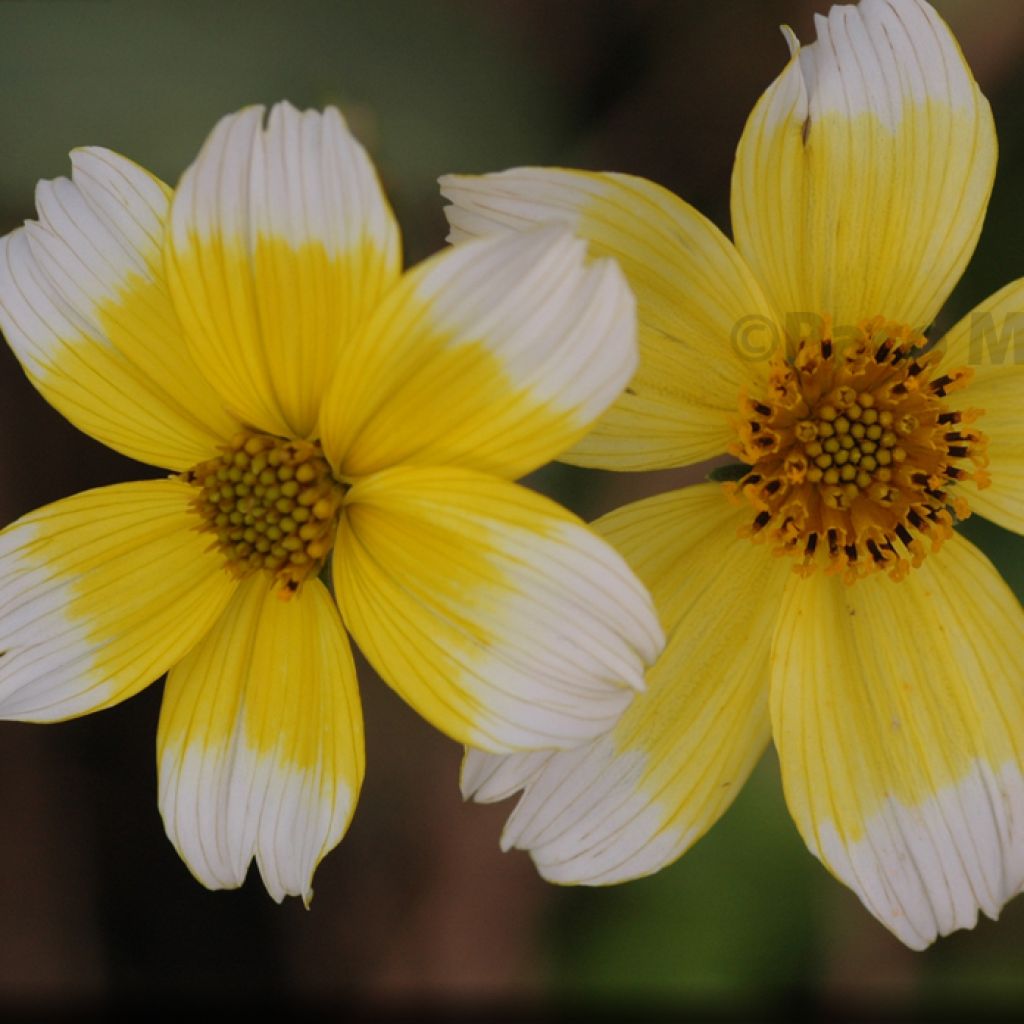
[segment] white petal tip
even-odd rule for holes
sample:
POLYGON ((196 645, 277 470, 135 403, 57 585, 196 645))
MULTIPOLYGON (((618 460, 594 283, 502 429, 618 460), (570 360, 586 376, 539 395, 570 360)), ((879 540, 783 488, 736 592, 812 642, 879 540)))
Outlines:
POLYGON ((829 821, 819 825, 822 858, 842 881, 851 886, 868 909, 907 947, 922 951, 940 937, 959 930, 975 928, 980 913, 996 921, 1004 905, 1020 891, 1024 875, 1024 859, 1014 833, 1023 794, 1021 771, 1011 764, 995 771, 980 762, 961 782, 946 787, 919 805, 908 805, 891 798, 867 824, 862 840, 845 843, 829 821))
POLYGON ((791 58, 796 56, 800 49, 800 43, 798 38, 792 28, 788 25, 780 25, 780 31, 784 38, 788 47, 791 58))

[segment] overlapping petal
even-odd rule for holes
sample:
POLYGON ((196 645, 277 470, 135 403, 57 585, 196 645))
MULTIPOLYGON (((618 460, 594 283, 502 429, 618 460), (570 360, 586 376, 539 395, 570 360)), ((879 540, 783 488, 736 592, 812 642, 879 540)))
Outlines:
POLYGON ((648 596, 620 557, 569 513, 539 495, 501 479, 458 468, 401 467, 360 480, 349 492, 333 560, 334 583, 346 625, 380 676, 429 721, 455 739, 489 750, 570 746, 608 730, 643 682, 643 670, 659 653, 664 640, 648 596))
POLYGON ((651 591, 669 635, 668 647, 649 672, 647 690, 636 698, 608 734, 572 751, 496 756, 470 750, 463 769, 463 794, 484 801, 504 798, 520 787, 525 790, 503 833, 502 846, 528 849, 543 877, 559 883, 609 884, 652 873, 677 858, 715 822, 735 798, 768 741, 768 657, 778 598, 792 569, 763 548, 735 541, 743 511, 731 508, 718 485, 700 485, 628 505, 595 522, 595 528, 623 554, 651 591))
POLYGON ((79 428, 128 456, 172 469, 183 469, 203 458, 237 427, 190 357, 163 275, 162 248, 171 190, 134 163, 107 150, 77 149, 72 155, 72 178, 39 183, 36 195, 39 219, 0 239, 0 327, 31 380, 49 402, 79 428))
POLYGON ((197 532, 198 522, 190 506, 191 488, 176 480, 121 484, 85 492, 29 513, 0 534, 0 718, 49 722, 104 708, 133 695, 169 669, 205 634, 227 603, 236 585, 223 566, 223 557, 209 550, 209 536, 197 532))
POLYGON ((948 396, 947 403, 954 408, 983 412, 974 425, 986 435, 991 483, 980 491, 971 486, 967 498, 972 509, 1011 530, 1024 534, 1024 429, 1021 422, 1021 396, 1024 391, 1024 278, 1009 284, 968 313, 937 345, 943 354, 942 369, 948 371, 967 367, 972 373, 967 387, 948 396))
POLYGON ((639 321, 640 364, 626 392, 563 460, 610 469, 653 469, 684 465, 722 453, 733 439, 727 417, 735 411, 738 394, 760 375, 782 338, 779 323, 748 268, 727 238, 697 211, 657 184, 627 175, 538 168, 522 168, 477 177, 452 175, 441 178, 442 192, 452 203, 445 211, 451 225, 450 241, 526 229, 548 221, 567 225, 589 242, 590 255, 616 258, 636 296, 639 321))
POLYGON ((794 578, 783 602, 773 653, 771 715, 788 805, 808 846, 906 945, 921 949, 940 935, 975 924, 979 908, 992 918, 1024 882, 1024 656, 1020 648, 1024 611, 990 563, 967 541, 957 536, 897 585, 880 573, 849 587, 836 577, 794 578))
POLYGON ((312 579, 292 601, 281 601, 263 574, 245 579, 219 622, 168 677, 158 735, 159 803, 168 834, 197 878, 212 889, 240 886, 254 856, 269 893, 279 902, 286 895, 300 895, 309 903, 313 871, 323 856, 339 842, 352 818, 363 775, 363 735, 354 664, 336 607, 322 583, 312 579))
POLYGON ((321 401, 337 356, 400 274, 399 234, 370 160, 335 109, 301 112, 282 102, 271 110, 265 129, 263 107, 252 107, 221 119, 181 182, 173 201, 166 253, 168 279, 196 361, 233 412, 251 426, 282 436, 312 437, 321 401))
POLYGON ((991 113, 950 31, 928 4, 918 0, 863 0, 858 4, 836 6, 816 19, 818 42, 801 49, 790 33, 794 57, 752 111, 738 148, 732 183, 732 219, 737 246, 784 317, 829 314, 840 329, 877 314, 922 329, 929 325, 961 274, 977 242, 995 171, 996 142, 991 113))
POLYGON ((458 465, 515 479, 547 462, 585 434, 595 418, 616 398, 631 377, 637 360, 635 303, 617 267, 609 260, 584 265, 585 246, 563 229, 547 228, 509 237, 475 241, 440 254, 411 270, 385 299, 369 324, 340 357, 322 410, 321 431, 326 452, 345 477, 357 478, 395 464, 458 465))

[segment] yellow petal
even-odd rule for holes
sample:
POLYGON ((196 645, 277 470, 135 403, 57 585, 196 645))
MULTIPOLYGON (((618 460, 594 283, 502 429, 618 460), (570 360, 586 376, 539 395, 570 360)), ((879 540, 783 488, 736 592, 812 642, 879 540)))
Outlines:
POLYGON ((787 801, 807 845, 906 945, 922 949, 940 935, 975 924, 979 908, 992 918, 1024 882, 1024 653, 1024 611, 990 563, 968 541, 956 536, 899 584, 880 573, 848 586, 832 575, 793 580, 783 601, 773 654, 771 712, 787 801))
POLYGON ((648 690, 637 696, 610 733, 576 750, 500 757, 470 750, 463 769, 463 792, 479 801, 502 799, 521 787, 525 790, 502 835, 503 848, 527 848, 544 878, 561 883, 611 884, 657 871, 687 850, 720 816, 734 799, 768 742, 768 657, 779 595, 792 572, 789 563, 736 536, 745 514, 729 505, 718 485, 700 485, 637 502, 596 521, 595 528, 618 548, 650 588, 669 634, 668 647, 647 675, 648 690))
POLYGON ((183 178, 173 202, 167 250, 168 279, 195 358, 230 409, 251 426, 280 436, 313 436, 321 399, 336 358, 401 271, 398 231, 368 155, 348 131, 338 110, 299 112, 284 102, 273 107, 264 129, 262 107, 251 107, 222 119, 183 178))
POLYGON ((1024 391, 1024 278, 1009 284, 968 313, 937 345, 943 353, 942 369, 947 370, 968 367, 973 373, 967 387, 951 393, 947 401, 952 408, 984 410, 976 425, 988 438, 990 485, 980 490, 968 483, 965 496, 973 510, 1017 533, 1024 533, 1024 429, 1021 418, 1021 396, 1024 391))
POLYGON ((523 487, 467 470, 408 467, 386 471, 360 481, 349 492, 332 564, 343 619, 365 655, 384 680, 431 723, 457 740, 491 750, 571 746, 607 730, 642 684, 643 668, 656 657, 664 641, 647 594, 617 554, 567 511, 523 487))
POLYGON ((445 211, 451 225, 451 242, 489 234, 525 230, 538 223, 554 222, 567 225, 589 242, 590 255, 616 258, 637 298, 641 363, 626 392, 563 461, 612 469, 655 469, 684 465, 722 453, 734 439, 726 417, 735 413, 740 391, 759 374, 782 340, 777 321, 749 270, 728 239, 693 208, 657 184, 626 175, 540 168, 522 168, 477 177, 452 175, 441 178, 442 193, 452 202, 445 211))
POLYGON ((0 326, 30 379, 48 401, 79 428, 129 457, 180 471, 208 456, 216 444, 238 428, 191 359, 163 277, 162 246, 171 190, 134 163, 105 149, 77 149, 72 155, 72 178, 40 182, 36 195, 39 218, 0 240, 0 326))
POLYGON ((169 669, 205 634, 227 603, 236 586, 218 553, 209 551, 210 537, 197 531, 198 521, 190 506, 193 489, 175 479, 115 485, 85 492, 27 514, 0 534, 0 718, 49 722, 105 708, 135 694, 169 669))
POLYGON ((457 465, 516 478, 546 463, 580 438, 629 381, 637 359, 634 300, 619 270, 610 260, 584 266, 585 246, 563 230, 548 228, 510 237, 481 240, 441 253, 405 275, 340 360, 324 404, 320 430, 327 453, 345 476, 358 477, 398 464, 457 465))
POLYGON ((992 184, 996 159, 996 139, 989 107, 973 79, 953 35, 929 5, 919 0, 866 0, 855 6, 836 6, 816 20, 818 42, 795 51, 787 67, 763 95, 749 118, 738 148, 732 184, 732 220, 737 245, 785 318, 829 314, 840 330, 875 314, 922 329, 928 326, 960 276, 976 244, 992 184))
POLYGON ((320 581, 309 580, 292 600, 281 601, 264 573, 246 578, 215 628, 169 675, 163 701, 158 738, 159 802, 168 835, 196 877, 209 888, 234 888, 242 883, 254 856, 268 891, 277 902, 287 895, 312 896, 312 875, 318 863, 342 838, 354 810, 364 771, 362 720, 352 655, 333 601, 320 581))

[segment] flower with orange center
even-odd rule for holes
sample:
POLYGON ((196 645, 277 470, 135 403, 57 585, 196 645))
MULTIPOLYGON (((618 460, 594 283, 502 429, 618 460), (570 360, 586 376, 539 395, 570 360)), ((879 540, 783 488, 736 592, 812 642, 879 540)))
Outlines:
POLYGON ((753 539, 771 541, 778 553, 796 556, 800 573, 809 575, 818 568, 841 573, 848 582, 881 569, 897 581, 953 534, 954 515, 965 519, 970 508, 958 484, 988 485, 986 437, 971 425, 981 412, 947 409, 944 398, 965 386, 971 375, 969 367, 941 373, 937 356, 924 353, 925 339, 878 317, 857 327, 839 346, 826 322, 816 337, 800 337, 792 357, 774 360, 766 387, 742 401, 736 424, 739 439, 729 450, 750 466, 730 490, 756 510, 747 532, 753 539))
POLYGON ((585 262, 585 245, 563 227, 472 243, 401 272, 398 231, 369 159, 335 110, 303 113, 281 103, 268 114, 253 107, 221 120, 174 192, 128 159, 98 148, 74 152, 72 178, 39 184, 38 218, 0 240, 0 325, 33 384, 71 422, 114 449, 169 471, 172 476, 91 490, 29 513, 0 533, 0 718, 51 722, 114 705, 168 672, 158 732, 159 803, 168 834, 198 879, 213 888, 238 886, 254 858, 271 895, 310 895, 314 866, 341 838, 353 813, 363 774, 363 737, 349 633, 378 672, 423 717, 453 738, 498 752, 578 744, 612 725, 663 642, 650 599, 617 553, 559 506, 511 482, 574 443, 627 382, 636 362, 634 301, 614 262, 585 262))
POLYGON ((525 168, 487 176, 443 178, 453 240, 560 221, 589 241, 592 255, 617 257, 639 300, 641 362, 630 386, 567 458, 582 465, 631 471, 684 466, 727 453, 739 459, 707 482, 628 505, 595 523, 650 587, 670 640, 641 694, 608 734, 575 751, 495 757, 471 750, 464 767, 463 791, 483 801, 525 790, 506 827, 502 844, 528 849, 545 878, 604 885, 650 873, 677 858, 719 818, 773 738, 789 808, 808 846, 901 940, 916 948, 999 910, 1024 884, 1024 611, 992 564, 954 528, 971 510, 1024 534, 1024 455, 1018 416, 1021 370, 1010 349, 1016 315, 1024 306, 1024 280, 1007 285, 937 341, 925 333, 964 268, 978 238, 994 175, 996 144, 991 115, 950 31, 924 0, 864 0, 817 18, 818 42, 802 48, 787 29, 792 59, 753 109, 738 147, 732 183, 733 243, 693 209, 654 183, 620 174, 525 168))

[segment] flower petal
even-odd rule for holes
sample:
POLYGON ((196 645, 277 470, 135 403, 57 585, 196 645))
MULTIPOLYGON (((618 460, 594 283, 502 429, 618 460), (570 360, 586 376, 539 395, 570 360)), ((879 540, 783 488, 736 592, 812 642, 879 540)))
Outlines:
POLYGON ((928 4, 918 0, 863 0, 857 6, 833 6, 827 17, 816 16, 818 42, 801 49, 790 33, 793 58, 752 111, 738 148, 732 184, 732 219, 737 246, 786 318, 829 314, 840 330, 876 314, 921 329, 929 325, 961 274, 977 242, 995 171, 996 141, 991 114, 950 31, 928 4))
POLYGON ((189 355, 163 276, 162 244, 171 190, 132 162, 105 149, 77 149, 72 155, 72 178, 40 182, 36 195, 39 219, 0 239, 0 326, 28 376, 49 403, 83 431, 132 458, 180 471, 208 456, 219 441, 237 429, 189 355))
POLYGON ((829 575, 794 580, 784 597, 773 653, 771 711, 787 802, 808 847, 906 944, 917 950, 955 929, 974 926, 979 908, 992 918, 1024 882, 1024 655, 1024 611, 987 559, 958 535, 899 584, 880 573, 849 586, 829 575))
POLYGON ((1024 534, 1024 432, 1020 418, 1021 395, 1024 388, 1024 278, 1009 284, 968 313, 937 345, 943 353, 942 369, 947 370, 967 367, 973 372, 968 387, 949 395, 947 403, 958 410, 979 409, 984 412, 976 424, 988 439, 990 485, 977 491, 972 485, 967 498, 972 509, 1012 531, 1024 534))
POLYGON ((542 228, 518 236, 481 240, 441 253, 406 274, 338 364, 323 410, 321 431, 327 453, 345 476, 358 477, 398 464, 457 465, 515 478, 542 466, 579 439, 628 382, 637 363, 635 301, 615 264, 607 260, 584 266, 585 246, 561 228, 542 228))
POLYGON ((441 180, 442 194, 453 203, 444 210, 451 225, 450 242, 497 232, 522 231, 545 221, 566 224, 589 242, 590 255, 616 258, 637 298, 641 363, 626 392, 563 461, 612 469, 657 469, 687 464, 721 454, 734 439, 726 417, 735 413, 740 391, 757 375, 781 340, 778 324, 750 271, 727 238, 697 211, 662 187, 629 175, 540 168, 520 168, 482 176, 445 175, 441 180))
POLYGON ((401 271, 398 231, 368 155, 350 133, 336 108, 301 113, 283 102, 272 109, 264 129, 262 107, 250 107, 221 120, 182 179, 172 206, 167 252, 168 277, 195 358, 231 410, 252 426, 280 436, 312 437, 326 383, 337 356, 401 271))
POLYGON ((648 595, 618 555, 569 513, 547 499, 514 484, 467 470, 405 467, 364 478, 350 490, 333 558, 334 580, 346 625, 377 672, 428 721, 459 741, 494 751, 574 745, 608 729, 643 682, 643 669, 658 653, 664 640, 648 595))
POLYGON ((168 670, 204 635, 228 602, 236 584, 224 569, 221 554, 210 551, 209 537, 197 531, 198 521, 190 506, 192 489, 175 479, 115 485, 85 492, 31 512, 0 533, 0 719, 55 721, 108 707, 136 693, 168 670))
POLYGON ((735 535, 745 513, 730 507, 718 486, 708 484, 671 492, 626 506, 595 522, 595 529, 616 546, 650 588, 669 633, 668 647, 647 675, 648 689, 637 697, 609 733, 576 750, 502 757, 469 750, 464 764, 463 793, 479 801, 503 799, 519 787, 525 790, 502 835, 502 847, 528 849, 543 878, 562 883, 609 884, 652 873, 677 858, 711 827, 735 797, 769 741, 767 661, 776 612, 776 600, 792 571, 788 562, 735 535))
POLYGON ((312 875, 318 863, 342 838, 354 810, 364 771, 362 723, 354 663, 334 602, 319 580, 309 580, 292 600, 281 601, 263 573, 245 579, 221 619, 208 635, 169 675, 163 701, 158 738, 159 802, 168 835, 196 877, 210 889, 239 887, 254 856, 265 884, 274 900, 299 894, 308 905, 312 895, 312 875))

